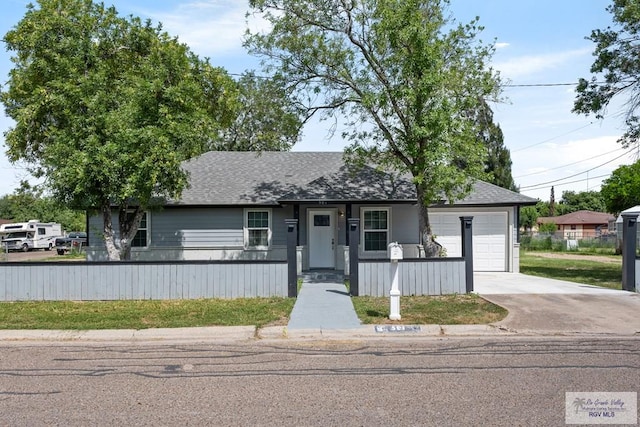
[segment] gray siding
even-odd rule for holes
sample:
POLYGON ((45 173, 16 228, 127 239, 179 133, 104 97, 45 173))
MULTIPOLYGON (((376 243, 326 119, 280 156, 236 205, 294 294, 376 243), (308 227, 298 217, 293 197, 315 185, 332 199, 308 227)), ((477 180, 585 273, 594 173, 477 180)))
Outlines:
MULTIPOLYGON (((148 213, 148 224, 150 236, 149 248, 244 248, 244 207, 229 207, 225 208, 169 208, 148 213)), ((279 246, 286 245, 286 233, 284 219, 293 217, 292 208, 268 207, 272 214, 272 246, 279 246)), ((102 236, 102 217, 98 215, 89 217, 89 238, 91 247, 95 249, 104 249, 104 243, 102 236)), ((117 216, 114 214, 113 225, 116 235, 119 226, 117 216)), ((261 207, 252 207, 253 210, 261 207)))
POLYGON ((228 262, 121 263, 12 263, 0 265, 3 280, 0 284, 0 301, 37 301, 70 300, 82 301, 99 300, 151 300, 213 298, 287 297, 287 262, 228 262))
POLYGON ((243 247, 243 210, 236 208, 221 208, 214 211, 209 209, 199 209, 167 209, 150 213, 151 219, 149 223, 151 235, 150 247, 179 247, 192 248, 197 247, 204 248, 243 247))
POLYGON ((410 205, 393 205, 391 215, 392 224, 391 225, 391 241, 396 241, 405 244, 419 244, 419 234, 418 211, 417 206, 410 205))
MULTIPOLYGON (((289 205, 283 207, 275 206, 268 207, 250 206, 251 209, 268 209, 272 212, 271 224, 272 234, 271 247, 268 251, 262 250, 244 250, 244 206, 232 207, 169 207, 148 213, 149 246, 145 248, 132 248, 132 260, 161 260, 282 259, 286 259, 286 228, 285 219, 293 218, 293 206, 289 205)), ((390 241, 398 241, 405 246, 405 256, 417 256, 418 226, 415 206, 407 204, 396 204, 392 205, 381 203, 375 206, 390 208, 391 226, 390 241)), ((342 204, 306 204, 300 206, 299 231, 299 245, 306 246, 308 237, 307 223, 309 209, 335 209, 336 213, 342 212, 344 216, 337 215, 336 245, 339 252, 346 243, 347 227, 346 206, 342 204)), ((89 261, 106 260, 106 251, 102 235, 102 218, 99 214, 89 217, 89 261)), ((371 205, 353 204, 352 215, 361 219, 361 208, 371 205)), ((365 254, 361 244, 360 253, 363 257, 377 258, 384 255, 383 251, 365 254)), ((113 226, 117 233, 118 226, 117 215, 114 215, 113 226)), ((338 253, 338 267, 342 269, 342 254, 338 253)))
POLYGON ((275 206, 272 210, 273 217, 271 222, 272 234, 272 246, 286 246, 287 242, 287 233, 286 228, 285 219, 293 218, 293 208, 291 207, 280 208, 275 206))
MULTIPOLYGON (((417 295, 433 295, 462 294, 466 293, 465 270, 465 262, 463 258, 404 260, 399 262, 398 272, 399 288, 403 296, 417 295)), ((389 296, 391 284, 391 272, 389 260, 361 260, 358 267, 359 281, 359 291, 360 295, 383 297, 389 296)))

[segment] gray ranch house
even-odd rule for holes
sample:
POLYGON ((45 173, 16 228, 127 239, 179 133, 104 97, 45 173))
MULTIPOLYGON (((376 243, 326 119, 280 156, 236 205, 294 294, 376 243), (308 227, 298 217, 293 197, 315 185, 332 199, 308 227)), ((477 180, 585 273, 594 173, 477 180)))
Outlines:
MULTIPOLYGON (((190 174, 190 186, 178 200, 168 202, 160 209, 147 212, 133 243, 132 260, 286 260, 287 229, 285 219, 298 219, 297 249, 299 270, 326 269, 344 270, 348 264, 349 242, 347 218, 360 218, 360 238, 359 255, 361 259, 387 258, 387 245, 393 241, 402 244, 405 258, 420 257, 418 211, 415 190, 410 177, 383 173, 368 167, 357 170, 345 164, 342 152, 209 152, 184 163, 184 167, 190 174)), ((473 216, 473 263, 475 271, 517 272, 519 268, 518 219, 520 206, 536 204, 537 200, 478 180, 471 195, 450 205, 445 200, 430 207, 430 217, 433 230, 449 257, 461 257, 461 231, 460 216, 473 216)), ((103 241, 101 215, 88 218, 88 261, 99 261, 107 259, 103 241)))

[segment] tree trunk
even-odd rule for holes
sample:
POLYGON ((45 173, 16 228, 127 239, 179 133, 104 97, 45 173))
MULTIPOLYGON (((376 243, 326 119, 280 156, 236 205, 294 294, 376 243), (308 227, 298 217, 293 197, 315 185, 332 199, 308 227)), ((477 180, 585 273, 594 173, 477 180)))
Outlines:
POLYGON ((131 245, 136 234, 145 211, 138 206, 132 211, 131 211, 125 207, 119 207, 119 222, 120 244, 120 260, 131 260, 131 245))
POLYGON ((107 203, 101 207, 103 218, 103 227, 105 246, 106 246, 108 259, 110 261, 116 261, 120 260, 120 252, 118 248, 115 243, 115 236, 112 223, 112 215, 111 206, 107 203))
POLYGON ((131 244, 136 233, 145 211, 138 207, 131 211, 125 207, 118 207, 119 227, 119 235, 117 239, 113 229, 112 218, 112 209, 111 205, 107 203, 102 207, 104 234, 104 239, 109 261, 127 260, 131 260, 131 244))
POLYGON ((429 217, 428 206, 424 198, 425 191, 420 184, 416 184, 416 188, 418 205, 419 227, 421 242, 420 242, 423 246, 426 258, 441 257, 442 246, 435 241, 431 228, 429 217))

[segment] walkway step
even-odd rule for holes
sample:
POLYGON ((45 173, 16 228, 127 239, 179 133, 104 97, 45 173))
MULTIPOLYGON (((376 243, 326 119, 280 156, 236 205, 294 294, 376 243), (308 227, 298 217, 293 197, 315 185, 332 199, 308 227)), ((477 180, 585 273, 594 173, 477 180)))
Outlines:
POLYGON ((336 281, 330 281, 323 277, 309 278, 305 277, 288 324, 288 329, 350 329, 360 327, 361 323, 356 314, 349 294, 344 284, 336 281))

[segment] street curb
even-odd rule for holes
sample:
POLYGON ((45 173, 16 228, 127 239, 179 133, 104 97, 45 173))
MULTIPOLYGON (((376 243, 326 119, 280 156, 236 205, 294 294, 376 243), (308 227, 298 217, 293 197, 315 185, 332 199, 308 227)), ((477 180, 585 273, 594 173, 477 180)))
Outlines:
POLYGON ((257 337, 261 339, 301 340, 316 339, 338 340, 362 338, 370 339, 402 338, 468 336, 498 336, 515 335, 516 331, 511 331, 491 325, 367 325, 363 325, 357 328, 345 329, 288 329, 284 327, 270 327, 259 329, 257 337))
POLYGON ((134 343, 139 342, 156 342, 169 341, 173 342, 186 341, 197 341, 230 340, 234 341, 243 340, 250 340, 255 338, 256 330, 255 326, 239 326, 223 327, 216 326, 212 327, 176 328, 157 328, 137 330, 130 329, 110 330, 89 330, 85 331, 69 330, 8 330, 0 331, 0 343, 5 342, 116 342, 134 343))
POLYGON ((86 331, 64 330, 0 330, 0 344, 19 343, 65 344, 76 343, 116 343, 127 344, 150 343, 185 343, 274 341, 287 342, 319 340, 329 341, 415 339, 441 338, 534 337, 546 338, 555 337, 619 337, 636 338, 640 337, 640 332, 627 334, 560 330, 556 331, 512 330, 496 325, 363 325, 357 328, 347 329, 289 329, 285 326, 275 326, 260 328, 253 326, 174 328, 162 328, 138 330, 127 329, 121 330, 90 330, 86 331))

